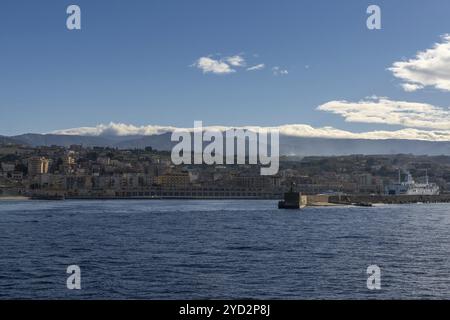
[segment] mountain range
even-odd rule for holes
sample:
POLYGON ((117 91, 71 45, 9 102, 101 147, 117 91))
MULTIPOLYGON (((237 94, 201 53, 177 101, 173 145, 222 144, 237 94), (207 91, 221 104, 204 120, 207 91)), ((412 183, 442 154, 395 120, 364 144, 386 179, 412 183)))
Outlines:
MULTIPOLYGON (((450 155, 450 141, 397 140, 332 139, 333 138, 314 138, 280 135, 280 155, 305 156, 327 156, 361 154, 403 154, 426 155, 450 155)), ((164 133, 158 135, 142 136, 138 135, 130 136, 88 136, 72 135, 50 134, 26 134, 9 137, 0 136, 0 144, 22 144, 34 147, 41 146, 50 146, 54 145, 67 147, 71 145, 82 145, 86 147, 112 147, 122 149, 141 149, 147 147, 163 151, 170 151, 176 143, 171 141, 171 133, 164 133)))

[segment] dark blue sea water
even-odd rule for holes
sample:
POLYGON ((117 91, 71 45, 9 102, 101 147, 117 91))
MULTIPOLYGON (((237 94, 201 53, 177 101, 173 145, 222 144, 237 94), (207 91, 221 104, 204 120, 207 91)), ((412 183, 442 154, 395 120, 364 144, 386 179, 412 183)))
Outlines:
POLYGON ((385 206, 369 208, 309 208, 301 212, 277 210, 275 201, 91 201, 27 202, 1 201, 0 206, 0 299, 14 298, 179 299, 218 299, 241 298, 286 299, 436 298, 450 298, 450 206, 444 204, 385 206), (367 267, 374 264, 381 267, 381 290, 375 292, 366 289, 367 267), (81 290, 67 290, 66 285, 66 267, 75 264, 81 267, 81 290))

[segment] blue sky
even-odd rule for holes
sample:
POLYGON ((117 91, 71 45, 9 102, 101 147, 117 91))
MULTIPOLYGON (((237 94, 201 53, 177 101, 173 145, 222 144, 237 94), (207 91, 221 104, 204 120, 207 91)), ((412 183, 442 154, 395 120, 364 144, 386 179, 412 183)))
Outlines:
MULTIPOLYGON (((290 124, 305 124, 315 127, 331 126, 337 129, 355 132, 416 128, 431 130, 447 130, 445 123, 437 127, 399 123, 384 124, 379 121, 354 121, 330 109, 321 111, 316 108, 331 101, 359 102, 369 96, 387 97, 393 101, 406 101, 448 108, 450 91, 430 85, 410 93, 404 90, 401 80, 388 69, 395 62, 414 58, 418 51, 430 49, 436 43, 442 42, 442 36, 450 32, 450 2, 446 0, 415 1, 313 0, 309 1, 289 0, 230 0, 226 1, 200 0, 105 1, 101 0, 78 1, 49 0, 38 1, 2 0, 0 7, 0 135, 11 135, 29 132, 43 133, 61 129, 91 126, 113 122, 138 126, 155 125, 190 127, 196 119, 208 125, 249 126, 276 126, 290 124), (194 65, 202 56, 221 61, 236 54, 245 59, 247 66, 234 68, 236 72, 225 74, 204 73, 194 65), (66 27, 66 7, 71 4, 80 5, 82 12, 82 31, 69 31, 66 27), (366 26, 367 8, 371 4, 380 5, 382 12, 382 30, 368 30, 366 26), (249 67, 264 63, 264 70, 246 71, 249 67), (273 67, 287 70, 287 74, 274 75, 273 67)), ((447 116, 447 109, 442 109, 443 117, 447 116)))

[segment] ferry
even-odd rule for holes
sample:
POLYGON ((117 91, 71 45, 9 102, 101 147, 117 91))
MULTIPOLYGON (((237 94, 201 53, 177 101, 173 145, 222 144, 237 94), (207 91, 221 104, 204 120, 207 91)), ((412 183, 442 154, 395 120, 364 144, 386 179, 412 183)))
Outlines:
POLYGON ((399 179, 398 183, 392 184, 386 187, 386 194, 389 195, 440 195, 440 191, 439 187, 434 183, 430 183, 428 179, 428 174, 426 174, 426 183, 416 183, 413 178, 411 174, 407 171, 407 178, 405 182, 401 182, 400 173, 399 171, 399 179))

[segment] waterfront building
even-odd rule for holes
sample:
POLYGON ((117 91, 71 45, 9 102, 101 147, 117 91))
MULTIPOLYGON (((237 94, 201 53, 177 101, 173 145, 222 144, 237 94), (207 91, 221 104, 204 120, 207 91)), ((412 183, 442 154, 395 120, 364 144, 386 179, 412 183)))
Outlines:
POLYGON ((188 173, 170 173, 165 175, 157 176, 156 179, 156 184, 160 185, 164 187, 183 187, 187 186, 190 182, 190 178, 188 173))
POLYGON ((48 173, 49 164, 49 160, 44 157, 33 157, 28 160, 28 173, 30 176, 34 176, 48 173))

